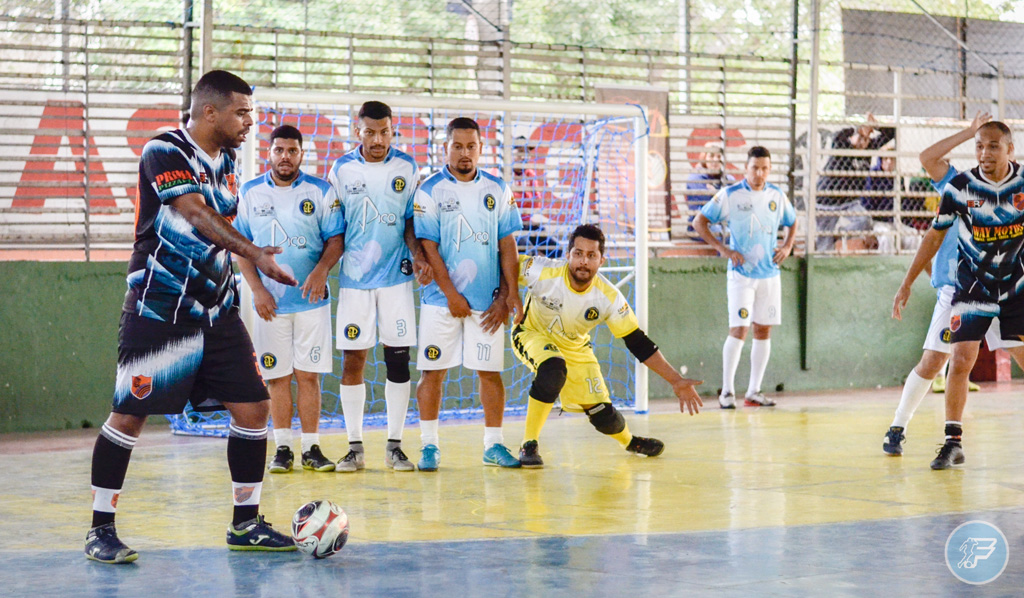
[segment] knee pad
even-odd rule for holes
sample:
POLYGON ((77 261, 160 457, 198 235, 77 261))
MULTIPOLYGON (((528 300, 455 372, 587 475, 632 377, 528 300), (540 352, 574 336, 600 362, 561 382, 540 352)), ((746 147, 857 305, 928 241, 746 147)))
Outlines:
POLYGON ((567 376, 567 367, 564 359, 557 357, 553 357, 542 362, 538 369, 530 390, 530 397, 544 403, 554 403, 565 384, 567 376))
POLYGON ((395 383, 402 383, 409 382, 411 378, 409 366, 410 360, 410 351, 409 347, 384 347, 384 359, 386 367, 386 376, 387 380, 395 383))
POLYGON ((596 430, 606 435, 611 435, 621 433, 625 428, 625 420, 621 413, 610 403, 602 403, 585 410, 590 422, 596 430))

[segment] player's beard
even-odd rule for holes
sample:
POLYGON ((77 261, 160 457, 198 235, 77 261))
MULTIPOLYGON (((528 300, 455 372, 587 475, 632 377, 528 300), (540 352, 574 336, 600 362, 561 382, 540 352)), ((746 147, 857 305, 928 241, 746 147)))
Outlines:
POLYGON ((577 285, 584 286, 588 285, 594 279, 595 272, 589 270, 572 268, 569 272, 570 276, 577 285), (579 272, 583 272, 586 278, 580 278, 579 272))
POLYGON ((274 177, 279 181, 285 183, 289 183, 294 181, 297 177, 299 173, 299 169, 296 167, 292 167, 292 171, 286 175, 280 173, 277 167, 274 167, 273 170, 274 177))
POLYGON ((456 164, 455 171, 459 174, 464 175, 468 175, 472 174, 475 170, 476 166, 471 162, 460 162, 456 164), (463 164, 468 164, 468 166, 463 166, 463 164))

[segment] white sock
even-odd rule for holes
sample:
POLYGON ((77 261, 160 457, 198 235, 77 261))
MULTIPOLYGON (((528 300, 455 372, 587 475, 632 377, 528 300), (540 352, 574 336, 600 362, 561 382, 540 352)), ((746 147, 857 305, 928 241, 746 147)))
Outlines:
POLYGON ((928 380, 921 377, 916 373, 916 370, 912 370, 908 376, 902 391, 900 402, 898 406, 891 426, 906 428, 923 399, 930 389, 932 380, 928 380))
POLYGON ((302 452, 304 453, 310 450, 311 446, 315 444, 319 444, 320 442, 318 433, 307 433, 303 432, 301 435, 301 442, 302 452))
POLYGON ((421 436, 421 442, 423 446, 431 444, 439 446, 439 441, 438 420, 420 420, 421 436))
POLYGON ((365 382, 355 385, 340 385, 340 397, 347 435, 349 442, 362 442, 363 417, 366 394, 365 382))
POLYGON ((739 363, 744 341, 728 335, 723 348, 723 373, 722 394, 730 393, 734 393, 734 383, 735 373, 739 363))
POLYGON ((385 387, 385 397, 387 410, 388 432, 388 439, 401 441, 410 400, 411 386, 410 382, 399 383, 386 380, 385 387))
POLYGON ((484 446, 485 450, 496 444, 504 444, 503 437, 502 427, 484 427, 484 446))
POLYGON ((758 340, 760 339, 753 339, 750 355, 751 363, 750 379, 746 395, 751 396, 761 391, 761 386, 769 359, 771 350, 771 343, 770 339, 758 340))
POLYGON ((291 448, 293 441, 292 428, 274 428, 273 431, 276 448, 279 448, 283 446, 291 448))

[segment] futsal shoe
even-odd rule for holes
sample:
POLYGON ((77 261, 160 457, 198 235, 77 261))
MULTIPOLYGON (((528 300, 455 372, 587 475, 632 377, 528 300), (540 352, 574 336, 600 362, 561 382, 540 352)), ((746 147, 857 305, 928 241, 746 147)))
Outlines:
POLYGON ((752 395, 746 395, 744 403, 747 406, 775 406, 776 402, 772 399, 759 392, 752 395))
POLYGON ((733 393, 729 392, 728 393, 724 393, 719 396, 719 403, 721 409, 735 409, 736 407, 735 397, 733 393))
POLYGON ((324 456, 318 444, 313 444, 308 451, 304 452, 302 456, 302 464, 304 469, 320 472, 329 472, 334 471, 335 467, 334 462, 324 456))
POLYGON ((931 386, 931 390, 933 393, 940 394, 944 393, 946 389, 946 379, 944 375, 937 375, 933 380, 931 386))
POLYGON ((295 551, 297 547, 292 538, 273 529, 270 523, 266 523, 262 514, 253 519, 242 523, 237 526, 229 525, 226 537, 229 550, 246 551, 274 551, 278 552, 295 551))
POLYGON ((664 443, 658 439, 642 437, 634 435, 626 448, 627 451, 639 455, 650 457, 658 457, 664 450, 664 443))
POLYGON ((416 469, 402 449, 400 445, 386 447, 385 458, 385 463, 387 467, 396 471, 415 471, 416 469))
POLYGON ((364 452, 360 450, 353 450, 350 448, 349 452, 340 460, 338 462, 335 468, 335 472, 354 472, 365 468, 365 463, 364 452))
POLYGON ((894 456, 902 456, 903 444, 906 438, 904 434, 904 427, 891 426, 884 437, 882 449, 885 453, 894 456))
POLYGON ((115 524, 113 522, 92 528, 87 535, 85 547, 85 555, 88 559, 107 564, 125 564, 133 562, 138 559, 139 554, 121 542, 117 536, 115 524))
POLYGON ((292 451, 288 446, 284 445, 277 448, 277 452, 268 467, 269 473, 286 473, 292 470, 294 458, 292 451))
POLYGON ((968 385, 968 391, 971 392, 975 392, 980 391, 981 387, 977 384, 969 380, 968 385))
POLYGON ((539 452, 537 440, 531 440, 524 443, 521 447, 519 453, 519 459, 520 463, 523 468, 543 468, 544 464, 539 452))
POLYGON ((961 445, 957 443, 947 442, 937 451, 938 455, 930 464, 931 469, 936 470, 941 470, 948 469, 954 465, 962 465, 966 459, 961 445))
POLYGON ((520 468, 522 463, 515 457, 507 447, 499 443, 491 446, 484 451, 483 458, 483 464, 489 466, 499 466, 503 468, 520 468))
POLYGON ((418 469, 421 471, 437 471, 440 460, 440 451, 438 446, 433 444, 429 444, 422 447, 421 452, 421 457, 418 464, 418 469))

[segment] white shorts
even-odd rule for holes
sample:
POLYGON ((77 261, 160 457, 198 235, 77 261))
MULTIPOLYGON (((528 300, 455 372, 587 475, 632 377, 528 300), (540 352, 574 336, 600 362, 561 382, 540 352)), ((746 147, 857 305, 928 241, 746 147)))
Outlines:
POLYGON ((760 325, 773 326, 781 324, 781 276, 760 279, 746 277, 731 271, 727 274, 727 292, 730 327, 748 327, 752 322, 760 325))
MULTIPOLYGON (((955 288, 948 285, 939 288, 931 322, 923 348, 929 350, 947 354, 951 353, 950 340, 951 303, 955 288)), ((1002 340, 998 316, 992 319, 992 322, 985 336, 985 340, 989 350, 1003 349, 1024 346, 1021 341, 1009 340, 1002 340)))
POLYGON ((252 339, 261 373, 264 379, 274 379, 290 375, 294 369, 307 372, 330 373, 333 367, 331 340, 331 317, 330 304, 297 313, 276 315, 272 321, 268 322, 258 317, 253 322, 252 339))
POLYGON ((440 370, 462 365, 469 369, 477 371, 502 371, 504 367, 504 324, 492 334, 488 334, 482 329, 481 322, 483 312, 473 311, 471 316, 464 318, 454 318, 448 308, 422 304, 420 310, 420 329, 417 362, 417 370, 440 370))
POLYGON ((411 347, 416 345, 415 312, 412 281, 392 286, 375 289, 362 289, 340 288, 337 315, 337 348, 344 350, 360 350, 373 348, 377 343, 378 334, 382 343, 389 347, 411 347))

